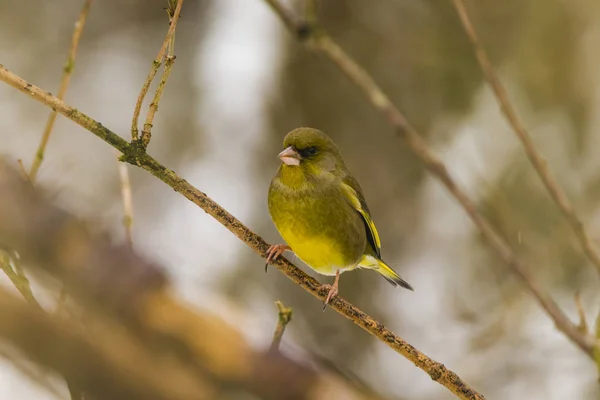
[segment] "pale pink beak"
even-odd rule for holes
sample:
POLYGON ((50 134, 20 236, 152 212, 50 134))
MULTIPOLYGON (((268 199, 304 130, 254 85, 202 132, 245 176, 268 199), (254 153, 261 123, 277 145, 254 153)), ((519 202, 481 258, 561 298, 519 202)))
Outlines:
POLYGON ((299 166, 301 157, 299 153, 291 146, 289 147, 288 147, 278 154, 278 156, 281 160, 281 161, 287 165, 294 166, 299 166))

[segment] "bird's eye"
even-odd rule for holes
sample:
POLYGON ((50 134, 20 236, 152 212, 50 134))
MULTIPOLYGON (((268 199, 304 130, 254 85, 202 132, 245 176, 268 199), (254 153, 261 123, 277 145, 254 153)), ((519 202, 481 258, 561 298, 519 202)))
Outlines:
POLYGON ((298 152, 302 158, 307 158, 315 155, 319 152, 318 151, 317 147, 313 146, 298 150, 298 152))

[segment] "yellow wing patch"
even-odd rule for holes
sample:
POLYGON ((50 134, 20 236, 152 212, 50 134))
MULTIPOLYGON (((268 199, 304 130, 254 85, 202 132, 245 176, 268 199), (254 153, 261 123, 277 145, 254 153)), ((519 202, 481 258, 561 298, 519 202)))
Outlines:
POLYGON ((342 183, 342 188, 354 209, 360 213, 369 229, 370 236, 372 240, 376 247, 375 250, 379 254, 381 247, 380 238, 374 223, 371 218, 368 212, 364 209, 356 192, 353 188, 345 183, 342 183))

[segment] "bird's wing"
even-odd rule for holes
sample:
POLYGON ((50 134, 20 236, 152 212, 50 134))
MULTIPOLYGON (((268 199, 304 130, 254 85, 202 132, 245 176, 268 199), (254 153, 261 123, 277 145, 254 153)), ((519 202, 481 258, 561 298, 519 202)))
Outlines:
POLYGON ((361 216, 365 225, 367 233, 367 237, 377 256, 377 257, 381 257, 380 253, 381 247, 380 238, 374 223, 371 218, 363 193, 358 183, 354 177, 350 176, 346 176, 341 182, 342 190, 351 205, 361 216))

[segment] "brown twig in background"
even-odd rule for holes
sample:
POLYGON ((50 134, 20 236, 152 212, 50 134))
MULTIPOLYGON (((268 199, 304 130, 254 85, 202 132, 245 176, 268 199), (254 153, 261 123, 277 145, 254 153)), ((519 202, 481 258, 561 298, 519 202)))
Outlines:
POLYGON ((4 317, 0 319, 0 338, 12 344, 41 364, 67 376, 75 376, 78 383, 87 388, 91 388, 96 398, 112 399, 123 398, 134 400, 188 400, 192 398, 205 398, 207 390, 200 382, 199 376, 192 376, 189 370, 163 362, 157 357, 141 347, 138 340, 122 330, 113 321, 112 330, 105 329, 100 332, 83 331, 80 325, 64 319, 58 320, 47 314, 26 306, 9 294, 4 289, 0 289, 0 311, 4 317), (163 368, 156 368, 158 364, 163 368))
POLYGON ((589 356, 593 356, 597 341, 589 335, 583 334, 558 306, 549 294, 544 291, 529 273, 524 263, 479 211, 473 202, 450 175, 444 163, 430 149, 420 134, 390 100, 365 69, 344 52, 323 29, 316 25, 307 23, 288 10, 277 0, 265 0, 280 18, 291 33, 300 41, 304 43, 313 51, 325 55, 363 92, 375 109, 384 115, 398 137, 402 138, 413 152, 424 164, 431 174, 439 180, 462 207, 492 248, 504 262, 523 282, 540 305, 553 320, 557 328, 561 331, 589 356))
POLYGON ((284 306, 282 302, 278 300, 274 303, 278 306, 278 322, 275 330, 273 336, 269 351, 278 351, 283 335, 288 323, 292 320, 292 308, 288 308, 284 306))
POLYGON ((534 143, 517 114, 509 99, 507 92, 497 75, 481 43, 474 27, 470 20, 463 0, 452 0, 461 21, 463 27, 475 51, 476 57, 485 76, 505 117, 522 144, 526 154, 548 192, 563 214, 573 230, 585 254, 600 273, 600 255, 590 236, 567 196, 551 173, 543 156, 537 150, 534 143))
POLYGON ((117 155, 117 161, 121 186, 121 190, 124 214, 123 219, 123 225, 125 230, 127 242, 131 249, 133 246, 133 238, 132 234, 133 222, 133 207, 132 192, 128 169, 127 164, 124 163, 118 160, 120 153, 115 150, 117 155))
MULTIPOLYGON (((75 26, 72 37, 68 58, 63 68, 63 74, 59 90, 57 97, 62 100, 68 88, 75 65, 75 60, 80 39, 90 8, 94 0, 86 0, 75 26)), ((29 173, 29 177, 32 183, 35 183, 39 169, 43 161, 46 147, 50 138, 57 115, 56 111, 52 111, 49 116, 39 145, 29 173)))
POLYGON ((18 159, 17 162, 19 166, 20 171, 24 179, 31 183, 30 179, 23 162, 22 159, 18 159))
MULTIPOLYGON (((136 141, 130 143, 98 122, 36 86, 29 83, 8 70, 0 63, 0 80, 59 112, 123 153, 122 159, 149 172, 201 208, 234 234, 260 256, 266 257, 267 243, 205 194, 180 177, 171 170, 166 168, 145 152, 144 148, 136 141)), ((402 355, 428 374, 432 379, 445 387, 460 398, 467 400, 481 400, 485 397, 473 389, 455 373, 418 350, 379 322, 342 298, 337 297, 329 304, 333 309, 384 343, 392 349, 402 355)), ((325 300, 327 293, 319 282, 302 271, 281 256, 273 265, 290 279, 318 299, 325 300)), ((595 342, 583 335, 574 327, 582 346, 591 352, 595 342)))
MULTIPOLYGON (((20 259, 18 254, 9 255, 1 250, 0 253, 0 267, 29 305, 39 310, 44 310, 33 294, 30 283, 22 268, 20 259)), ((70 392, 71 400, 83 400, 83 392, 76 387, 71 380, 64 378, 70 392)), ((25 180, 31 185, 28 176, 25 176, 25 180)), ((61 295, 64 293, 64 287, 61 291, 61 295)), ((59 302, 59 307, 63 304, 59 302)))
POLYGON ((146 148, 150 140, 152 123, 161 95, 169 75, 174 58, 172 54, 174 43, 174 36, 175 30, 181 11, 183 0, 178 0, 176 8, 172 11, 173 1, 169 1, 169 8, 167 12, 169 16, 169 28, 158 54, 155 60, 138 97, 134 111, 132 122, 131 131, 132 140, 138 140, 138 122, 143 101, 164 59, 165 59, 165 70, 162 77, 152 102, 150 105, 146 120, 142 134, 142 141, 146 148), (171 55, 167 57, 164 56, 169 46, 171 50, 171 55))

